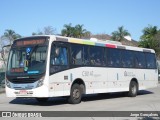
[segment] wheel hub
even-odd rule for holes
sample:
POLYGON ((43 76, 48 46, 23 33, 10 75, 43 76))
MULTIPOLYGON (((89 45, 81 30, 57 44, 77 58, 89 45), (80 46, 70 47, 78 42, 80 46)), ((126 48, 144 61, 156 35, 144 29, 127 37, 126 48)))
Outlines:
POLYGON ((136 86, 134 85, 133 84, 131 89, 133 94, 134 93, 135 95, 136 91, 136 86))
POLYGON ((73 97, 74 99, 78 99, 80 96, 80 91, 77 89, 76 88, 73 92, 73 97))

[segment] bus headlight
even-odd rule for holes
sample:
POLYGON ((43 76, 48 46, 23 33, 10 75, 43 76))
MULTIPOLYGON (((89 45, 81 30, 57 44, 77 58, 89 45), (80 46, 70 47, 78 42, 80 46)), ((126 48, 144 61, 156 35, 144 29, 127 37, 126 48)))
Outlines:
POLYGON ((9 80, 6 78, 5 81, 6 86, 10 88, 11 88, 9 80))
POLYGON ((44 76, 39 79, 41 80, 38 80, 37 87, 39 87, 43 85, 44 76))

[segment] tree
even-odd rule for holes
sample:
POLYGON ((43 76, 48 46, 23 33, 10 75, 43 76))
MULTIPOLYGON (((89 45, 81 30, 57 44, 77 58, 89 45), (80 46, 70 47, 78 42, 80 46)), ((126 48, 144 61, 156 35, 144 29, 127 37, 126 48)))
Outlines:
POLYGON ((118 27, 118 30, 113 32, 112 31, 112 35, 111 39, 117 41, 122 41, 123 40, 125 36, 130 36, 130 34, 127 29, 126 31, 123 26, 120 27, 118 27))
POLYGON ((64 29, 61 30, 61 35, 63 36, 70 37, 74 37, 75 35, 75 28, 71 26, 73 25, 70 23, 71 24, 66 24, 64 25, 64 29))
POLYGON ((144 38, 149 38, 153 37, 157 34, 158 30, 157 31, 157 26, 153 26, 149 25, 150 26, 146 27, 142 30, 143 34, 141 37, 142 40, 144 36, 144 38))
POLYGON ((84 36, 87 31, 88 30, 84 29, 83 28, 84 25, 79 25, 79 24, 75 26, 75 34, 77 35, 74 35, 78 38, 82 38, 80 37, 84 36))
POLYGON ((157 54, 157 57, 160 61, 160 31, 159 29, 157 33, 154 37, 155 42, 156 40, 157 45, 155 49, 155 50, 157 54))
POLYGON ((51 26, 47 26, 42 29, 44 30, 39 30, 37 33, 35 32, 32 33, 32 35, 51 35, 55 34, 56 30, 56 29, 51 26))
POLYGON ((43 35, 43 32, 39 31, 37 32, 33 32, 32 35, 43 35))
POLYGON ((53 35, 55 33, 56 29, 51 26, 48 26, 44 27, 44 34, 47 35, 53 35))
POLYGON ((90 31, 86 31, 83 36, 82 38, 89 39, 91 38, 91 32, 90 31))
POLYGON ((0 37, 0 52, 2 50, 3 44, 2 37, 0 37))
POLYGON ((158 47, 160 47, 160 30, 158 30, 156 35, 154 37, 155 41, 156 39, 158 43, 158 47))
POLYGON ((156 51, 157 51, 160 43, 159 40, 158 36, 156 36, 158 33, 157 26, 153 26, 149 25, 150 26, 146 27, 142 30, 143 34, 140 38, 139 47, 150 48, 155 50, 156 51))
POLYGON ((82 27, 85 25, 82 25, 78 24, 74 26, 76 27, 72 27, 72 26, 71 22, 70 24, 66 24, 64 25, 64 29, 62 29, 61 34, 63 36, 70 37, 81 38, 87 36, 87 37, 90 36, 91 33, 82 27))
POLYGON ((15 39, 21 38, 21 35, 20 35, 14 32, 16 31, 9 29, 8 29, 4 32, 3 39, 5 39, 9 40, 10 44, 11 45, 15 39))

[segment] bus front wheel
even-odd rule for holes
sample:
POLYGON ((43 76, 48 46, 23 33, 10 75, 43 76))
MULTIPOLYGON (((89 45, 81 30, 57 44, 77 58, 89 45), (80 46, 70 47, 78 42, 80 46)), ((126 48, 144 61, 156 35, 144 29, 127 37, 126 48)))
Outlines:
POLYGON ((136 82, 135 81, 131 81, 128 94, 129 97, 136 97, 138 92, 138 86, 136 82))
POLYGON ((68 102, 71 104, 77 104, 81 102, 82 95, 82 91, 80 85, 78 84, 74 84, 71 89, 71 91, 70 95, 68 99, 68 102))

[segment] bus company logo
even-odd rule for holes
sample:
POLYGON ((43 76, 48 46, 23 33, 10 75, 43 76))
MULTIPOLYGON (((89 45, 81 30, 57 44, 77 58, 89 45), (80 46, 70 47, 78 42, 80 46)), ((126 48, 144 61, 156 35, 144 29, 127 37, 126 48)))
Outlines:
POLYGON ((12 117, 11 114, 11 112, 2 112, 2 117, 12 117))
POLYGON ((129 72, 125 71, 124 74, 124 76, 128 76, 133 77, 136 75, 132 72, 129 72))
POLYGON ((24 111, 20 112, 10 112, 6 111, 8 112, 0 112, 2 113, 1 116, 2 117, 8 117, 6 118, 13 117, 22 117, 20 118, 25 117, 42 117, 42 113, 40 112, 22 112, 24 111))

